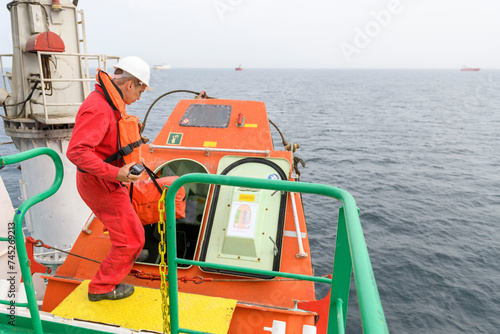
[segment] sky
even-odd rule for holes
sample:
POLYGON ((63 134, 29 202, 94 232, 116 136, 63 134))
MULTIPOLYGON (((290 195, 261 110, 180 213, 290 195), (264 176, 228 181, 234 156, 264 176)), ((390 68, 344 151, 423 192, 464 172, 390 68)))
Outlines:
MULTIPOLYGON (((77 7, 85 11, 88 52, 120 56, 135 55, 145 59, 150 65, 167 63, 176 68, 232 68, 240 64, 246 68, 460 68, 465 65, 485 69, 500 69, 500 0, 311 0, 307 1, 285 0, 80 0, 77 7)), ((0 53, 11 53, 10 16, 6 6, 9 1, 0 0, 0 53)))

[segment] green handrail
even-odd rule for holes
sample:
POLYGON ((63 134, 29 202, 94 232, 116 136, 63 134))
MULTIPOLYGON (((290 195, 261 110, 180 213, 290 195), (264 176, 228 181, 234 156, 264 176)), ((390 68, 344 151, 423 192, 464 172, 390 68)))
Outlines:
POLYGON ((60 188, 63 179, 64 173, 62 161, 59 155, 53 150, 49 148, 38 148, 31 150, 9 156, 0 157, 0 166, 8 165, 16 163, 42 155, 48 155, 53 161, 55 165, 55 178, 53 183, 50 188, 24 201, 16 211, 14 218, 14 224, 15 242, 28 302, 28 306, 30 313, 34 331, 37 334, 42 334, 43 330, 38 308, 30 267, 30 261, 29 261, 22 231, 22 222, 26 213, 29 208, 51 196, 60 188))
MULTIPOLYGON (((176 245, 175 196, 180 187, 188 183, 197 183, 244 187, 292 192, 307 193, 328 196, 340 200, 344 206, 340 208, 335 257, 335 262, 345 263, 345 268, 334 264, 332 280, 324 279, 332 284, 328 330, 328 334, 343 333, 345 324, 351 271, 351 260, 359 303, 362 324, 364 333, 389 333, 363 234, 356 204, 353 198, 347 191, 331 186, 319 184, 239 177, 234 176, 194 173, 182 176, 173 182, 166 195, 167 241, 167 255, 170 304, 170 321, 172 334, 185 333, 200 333, 200 332, 179 327, 177 264, 184 264, 201 265, 208 267, 264 274, 269 275, 272 271, 260 270, 196 261, 185 260, 177 258, 176 245), (338 259, 342 255, 344 260, 338 259)), ((278 276, 297 278, 312 281, 321 281, 316 277, 279 272, 278 276)))

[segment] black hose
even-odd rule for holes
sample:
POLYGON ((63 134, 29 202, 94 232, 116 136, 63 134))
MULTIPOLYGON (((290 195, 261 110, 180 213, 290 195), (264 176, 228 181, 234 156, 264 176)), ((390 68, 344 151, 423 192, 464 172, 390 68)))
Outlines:
POLYGON ((30 100, 34 93, 37 87, 40 82, 38 81, 36 81, 30 93, 26 99, 26 100, 19 102, 14 104, 2 105, 4 108, 6 116, 7 116, 6 106, 7 107, 12 107, 23 104, 23 108, 21 110, 16 116, 17 119, 24 111, 26 103, 30 100))
POLYGON ((268 118, 269 123, 271 123, 276 129, 280 135, 281 137, 283 146, 285 146, 285 148, 288 144, 285 138, 284 137, 284 136, 276 124, 274 123, 269 119, 268 118))

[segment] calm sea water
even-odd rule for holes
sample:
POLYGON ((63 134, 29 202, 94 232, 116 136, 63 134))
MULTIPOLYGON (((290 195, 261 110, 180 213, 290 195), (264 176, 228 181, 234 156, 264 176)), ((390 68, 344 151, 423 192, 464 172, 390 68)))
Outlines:
MULTIPOLYGON (((142 99, 128 110, 142 117, 152 102, 163 93, 175 89, 206 90, 211 97, 265 101, 270 119, 280 127, 287 140, 302 145, 297 153, 307 164, 302 170, 302 181, 324 183, 348 190, 354 197, 360 210, 362 224, 389 329, 393 333, 498 333, 500 329, 500 236, 498 229, 500 220, 500 71, 483 71, 472 73, 448 70, 256 70, 248 69, 241 72, 221 69, 208 70, 175 69, 168 71, 154 71, 152 79, 153 92, 144 93, 142 99)), ((308 195, 304 199, 316 276, 331 273, 335 240, 335 232, 339 203, 324 198, 308 195)), ((184 94, 166 97, 156 104, 149 117, 145 134, 152 139, 156 136, 178 99, 192 97, 184 94)), ((355 291, 352 284, 347 321, 347 333, 359 333, 361 329, 355 291)), ((0 172, 12 195, 15 206, 19 205, 18 170, 10 166, 0 172)), ((1 145, 0 152, 4 155, 15 153, 13 145, 1 145)), ((276 148, 283 147, 277 133, 273 130, 276 148)), ((327 293, 326 287, 318 285, 319 298, 327 293)), ((10 141, 1 131, 0 142, 10 141)))

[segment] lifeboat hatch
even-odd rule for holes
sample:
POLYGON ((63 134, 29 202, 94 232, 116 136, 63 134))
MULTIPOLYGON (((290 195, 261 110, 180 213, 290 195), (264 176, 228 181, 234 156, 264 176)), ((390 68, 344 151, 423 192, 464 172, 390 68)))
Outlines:
POLYGON ((189 127, 221 128, 228 128, 232 107, 231 105, 193 104, 191 104, 183 115, 179 123, 180 126, 189 127))
MULTIPOLYGON (((200 261, 258 269, 279 271, 286 206, 287 194, 278 191, 226 186, 215 186, 200 257, 200 261)), ((218 174, 227 175, 282 180, 287 180, 287 172, 291 170, 289 160, 277 158, 250 158, 231 156, 221 158, 218 168, 218 174)), ((262 278, 272 278, 274 277, 202 267, 202 271, 262 278)))
MULTIPOLYGON (((177 233, 176 237, 177 249, 177 257, 192 260, 194 256, 200 231, 200 229, 208 193, 209 185, 205 184, 195 184, 194 183, 184 185, 186 196, 186 217, 176 220, 176 225, 177 233)), ((205 167, 196 161, 188 159, 172 160, 160 166, 154 171, 159 177, 174 176, 180 176, 191 173, 208 173, 205 167)), ((148 258, 139 262, 159 265, 160 256, 158 249, 158 244, 160 240, 160 235, 158 231, 158 223, 144 226, 145 232, 145 244, 144 249, 148 251, 148 258)), ((179 267, 190 267, 187 265, 179 265, 179 267)))

